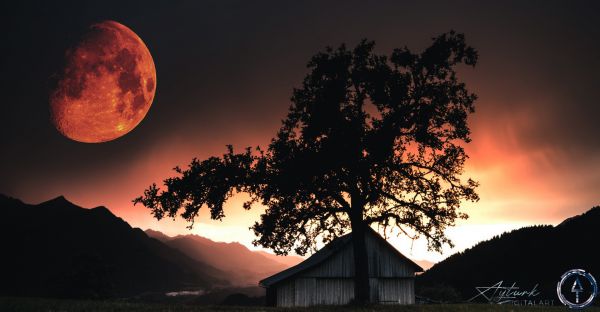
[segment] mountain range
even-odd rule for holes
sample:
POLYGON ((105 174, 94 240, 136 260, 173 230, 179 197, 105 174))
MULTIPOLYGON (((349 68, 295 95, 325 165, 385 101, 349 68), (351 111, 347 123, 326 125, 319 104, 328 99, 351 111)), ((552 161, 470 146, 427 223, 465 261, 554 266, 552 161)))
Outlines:
MULTIPOLYGON (((300 257, 281 257, 262 251, 251 251, 241 244, 217 242, 197 235, 182 235, 171 237, 157 231, 134 228, 104 207, 82 208, 61 197, 36 205, 27 204, 17 199, 0 195, 0 234, 3 239, 0 269, 0 296, 23 296, 89 298, 127 297, 188 290, 210 290, 254 286, 258 280, 303 261, 300 257)), ((464 301, 477 295, 476 287, 489 287, 500 282, 526 289, 536 288, 540 293, 539 298, 556 298, 556 282, 569 269, 583 269, 600 278, 600 253, 596 253, 595 240, 600 223, 600 207, 595 207, 581 215, 570 218, 556 226, 544 225, 521 228, 495 237, 445 259, 416 278, 416 293, 426 298, 445 301, 464 301)))
POLYGON ((537 299, 556 299, 556 291, 557 283, 565 272, 572 269, 582 269, 600 278, 600 255, 597 251, 596 239, 600 225, 600 207, 594 207, 585 213, 565 220, 556 226, 542 225, 521 228, 479 243, 471 248, 451 256, 432 267, 416 279, 417 294, 428 298, 445 301, 462 301, 474 298, 487 300, 481 296, 475 287, 489 287, 501 282, 504 287, 514 285, 522 290, 537 288, 538 292, 537 299))
POLYGON ((293 262, 303 260, 291 257, 278 261, 262 252, 253 252, 238 244, 217 243, 198 236, 190 235, 171 238, 159 232, 148 231, 149 235, 140 229, 131 227, 128 223, 112 214, 105 206, 88 209, 79 207, 61 196, 37 205, 26 204, 20 200, 0 195, 0 234, 3 239, 0 272, 0 295, 84 298, 126 297, 155 292, 160 293, 194 289, 211 289, 256 284, 258 280, 287 267, 293 262))
POLYGON ((224 272, 228 275, 228 280, 235 286, 254 286, 258 285, 258 281, 262 279, 299 263, 305 259, 297 256, 279 256, 262 251, 252 251, 240 243, 234 242, 230 243, 218 242, 196 235, 182 235, 170 237, 160 232, 152 230, 146 230, 146 234, 161 241, 167 245, 184 253, 194 259, 203 262, 224 272))

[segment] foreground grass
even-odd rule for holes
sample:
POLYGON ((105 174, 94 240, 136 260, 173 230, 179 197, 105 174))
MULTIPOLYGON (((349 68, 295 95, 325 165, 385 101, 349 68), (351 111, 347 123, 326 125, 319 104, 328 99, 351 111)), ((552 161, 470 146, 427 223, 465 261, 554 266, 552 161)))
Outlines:
MULTIPOLYGON (((284 311, 292 312, 297 311, 331 311, 384 312, 388 311, 401 312, 425 312, 434 311, 465 312, 469 311, 482 312, 494 312, 499 311, 506 312, 513 311, 517 312, 540 311, 570 311, 565 307, 527 307, 503 305, 472 304, 426 305, 399 306, 395 305, 377 305, 365 307, 333 306, 321 306, 306 308, 282 308, 260 307, 202 306, 196 305, 174 304, 144 303, 135 303, 123 301, 99 301, 67 300, 32 298, 0 298, 0 312, 27 312, 31 311, 40 312, 51 312, 108 311, 112 312, 123 311, 132 311, 155 312, 162 311, 174 312, 211 311, 263 311, 267 312, 284 311)), ((588 312, 600 312, 600 308, 595 307, 584 310, 588 312)))

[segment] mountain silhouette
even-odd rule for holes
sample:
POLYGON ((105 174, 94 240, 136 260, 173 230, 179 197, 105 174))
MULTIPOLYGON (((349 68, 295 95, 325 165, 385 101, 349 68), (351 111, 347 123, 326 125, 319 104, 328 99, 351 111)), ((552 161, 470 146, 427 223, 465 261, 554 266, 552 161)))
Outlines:
POLYGON ((114 215, 105 207, 86 209, 79 207, 61 196, 37 205, 26 204, 16 199, 0 195, 0 233, 4 240, 2 246, 2 264, 0 268, 0 295, 87 298, 124 297, 147 292, 158 292, 194 288, 207 288, 227 285, 225 272, 193 259, 155 239, 151 238, 138 228, 133 228, 127 223, 114 215))
POLYGON ((298 256, 280 256, 264 251, 255 251, 255 253, 257 253, 266 257, 271 260, 278 262, 285 265, 286 267, 290 267, 296 265, 305 260, 305 259, 298 256))
POLYGON ((173 238, 159 231, 154 230, 150 229, 148 229, 144 231, 148 236, 156 239, 162 242, 164 242, 168 241, 172 239, 173 238))
POLYGON ((152 230, 146 230, 146 234, 162 241, 166 244, 184 253, 194 259, 210 265, 227 273, 229 280, 233 285, 240 286, 257 286, 259 280, 283 270, 302 261, 302 258, 293 256, 282 257, 260 251, 252 251, 240 243, 234 242, 230 243, 218 242, 196 235, 182 235, 170 237, 160 232, 152 230))
POLYGON ((436 264, 433 262, 425 260, 412 260, 416 263, 422 268, 425 270, 427 270, 436 264))
POLYGON ((417 294, 433 299, 457 301, 467 300, 478 294, 475 287, 486 287, 502 281, 504 285, 515 283, 522 289, 530 289, 537 284, 540 292, 538 299, 556 299, 556 286, 562 274, 571 269, 583 269, 600 278, 600 257, 595 242, 600 226, 600 207, 595 207, 585 213, 568 219, 556 226, 545 225, 526 227, 509 232, 480 243, 469 249, 451 256, 435 265, 416 279, 417 294))

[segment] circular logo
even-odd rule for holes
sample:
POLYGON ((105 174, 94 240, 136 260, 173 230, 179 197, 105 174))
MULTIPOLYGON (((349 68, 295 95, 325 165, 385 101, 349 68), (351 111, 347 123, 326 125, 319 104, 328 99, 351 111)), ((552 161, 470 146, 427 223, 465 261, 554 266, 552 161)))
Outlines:
POLYGON ((593 276, 581 269, 573 269, 564 273, 557 285, 557 294, 561 302, 570 308, 577 309, 581 309, 587 307, 592 303, 598 292, 598 286, 593 276))

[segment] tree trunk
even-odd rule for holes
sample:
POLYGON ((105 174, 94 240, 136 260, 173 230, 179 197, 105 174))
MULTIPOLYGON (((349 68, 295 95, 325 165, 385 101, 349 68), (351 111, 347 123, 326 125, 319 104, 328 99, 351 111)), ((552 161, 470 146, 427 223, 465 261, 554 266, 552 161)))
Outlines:
POLYGON ((353 204, 352 209, 351 223, 352 231, 352 238, 354 258, 354 299, 356 304, 368 304, 370 297, 370 290, 368 268, 368 258, 365 240, 365 236, 367 228, 362 215, 362 206, 356 207, 353 204))

